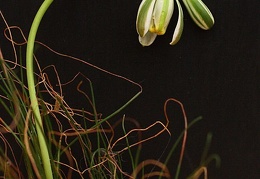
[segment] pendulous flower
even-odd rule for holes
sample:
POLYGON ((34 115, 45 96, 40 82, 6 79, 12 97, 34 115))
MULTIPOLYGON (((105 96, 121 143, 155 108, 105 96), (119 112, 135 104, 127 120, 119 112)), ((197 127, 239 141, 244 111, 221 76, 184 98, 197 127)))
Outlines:
POLYGON ((144 46, 148 46, 152 44, 155 39, 157 35, 163 35, 166 31, 168 25, 172 16, 174 8, 174 1, 172 0, 143 0, 140 5, 138 11, 136 22, 136 28, 139 35, 139 42, 144 46))
MULTIPOLYGON (((174 6, 174 0, 142 0, 138 10, 136 22, 136 29, 139 36, 138 38, 140 43, 144 46, 148 46, 152 44, 157 36, 158 35, 163 35, 166 31, 169 23, 173 14, 174 6)), ((200 0, 182 0, 189 14, 195 23, 202 29, 207 30, 211 28, 214 24, 214 18, 207 6, 200 0)), ((178 20, 173 35, 170 45, 174 45, 180 40, 182 33, 184 24, 183 19, 183 11, 179 0, 176 0, 177 5, 178 9, 178 20)))

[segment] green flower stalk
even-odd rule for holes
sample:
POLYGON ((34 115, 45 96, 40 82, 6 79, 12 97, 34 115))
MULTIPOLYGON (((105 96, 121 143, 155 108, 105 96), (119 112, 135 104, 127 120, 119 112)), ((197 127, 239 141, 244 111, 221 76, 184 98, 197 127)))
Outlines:
POLYGON ((29 34, 26 52, 26 64, 27 76, 28 86, 30 98, 31 106, 36 123, 35 122, 37 132, 37 136, 39 141, 39 143, 41 150, 41 159, 43 164, 45 176, 45 177, 42 178, 52 179, 53 177, 48 148, 46 143, 43 129, 41 116, 40 113, 39 106, 36 94, 34 78, 33 61, 33 55, 34 45, 35 39, 39 25, 43 16, 50 5, 53 1, 54 0, 45 0, 42 4, 37 13, 33 21, 29 34))
MULTIPOLYGON (((136 22, 136 29, 139 36, 139 41, 141 45, 146 46, 150 46, 154 41, 157 35, 163 35, 166 31, 170 21, 173 14, 174 6, 174 0, 142 0, 138 10, 136 22)), ((202 29, 207 30, 211 28, 214 24, 214 18, 210 11, 204 3, 200 0, 182 0, 189 13, 194 22, 202 29)), ((169 45, 174 45, 180 40, 182 33, 184 24, 183 19, 183 13, 181 5, 179 0, 175 0, 177 4, 179 13, 178 14, 178 21, 173 34, 172 40, 169 45)))

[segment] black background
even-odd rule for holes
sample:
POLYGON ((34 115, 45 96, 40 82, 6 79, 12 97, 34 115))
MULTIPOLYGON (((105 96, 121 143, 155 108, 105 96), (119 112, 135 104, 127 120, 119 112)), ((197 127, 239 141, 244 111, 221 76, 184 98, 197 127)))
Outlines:
MULTIPOLYGON (((215 26, 209 31, 200 30, 191 20, 184 9, 184 31, 180 42, 174 46, 169 46, 177 18, 177 8, 165 35, 158 37, 151 47, 143 47, 139 44, 135 27, 135 19, 140 0, 110 0, 80 1, 56 0, 51 6, 44 18, 36 39, 58 51, 75 56, 110 71, 127 77, 141 84, 143 88, 143 92, 140 97, 124 110, 123 113, 138 120, 144 127, 156 120, 163 120, 163 105, 166 98, 174 97, 184 104, 189 121, 198 116, 203 116, 203 120, 194 126, 189 132, 187 153, 195 165, 198 164, 207 132, 213 132, 213 140, 210 153, 219 153, 222 160, 221 169, 212 172, 211 178, 236 178, 259 178, 260 174, 259 87, 259 6, 259 0, 244 1, 230 0, 204 0, 215 17, 215 26)), ((102 73, 67 61, 42 57, 39 62, 43 65, 52 64, 59 66, 61 76, 69 78, 78 70, 93 78, 98 110, 106 115, 110 113, 132 96, 137 89, 130 85, 117 83, 118 79, 113 77, 103 78, 102 73)), ((27 35, 35 13, 42 1, 27 1, 1 0, 0 7, 9 25, 16 25, 21 27, 27 35)), ((183 125, 180 108, 176 105, 171 105, 169 109, 172 121, 170 128, 175 139, 183 125)), ((156 146, 164 145, 168 139, 161 138, 147 144, 145 154, 149 157, 159 153, 154 145, 156 141, 156 146)), ((4 49, 8 49, 7 42, 1 33, 1 47, 5 57, 13 57, 4 49)), ((2 32, 5 27, 1 20, 0 26, 2 32)), ((174 172, 175 169, 170 164, 170 170, 174 172)), ((185 177, 185 165, 183 171, 185 177)))

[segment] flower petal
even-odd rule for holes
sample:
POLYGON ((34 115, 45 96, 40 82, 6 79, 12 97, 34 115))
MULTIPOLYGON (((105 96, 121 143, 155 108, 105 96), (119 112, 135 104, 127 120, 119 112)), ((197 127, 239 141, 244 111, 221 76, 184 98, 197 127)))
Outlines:
POLYGON ((156 0, 156 1, 153 13, 152 26, 150 27, 150 31, 158 34, 159 35, 163 35, 166 31, 168 25, 172 16, 174 8, 174 0, 156 0))
POLYGON ((141 37, 140 35, 139 37, 139 41, 141 45, 142 43, 142 46, 150 46, 154 41, 157 36, 157 34, 153 33, 152 33, 148 31, 145 35, 146 36, 141 37))
POLYGON ((170 45, 174 45, 180 40, 183 30, 184 23, 183 20, 183 11, 181 6, 179 0, 176 0, 176 1, 178 8, 178 21, 176 26, 174 32, 172 39, 172 42, 171 40, 170 45))
POLYGON ((150 26, 153 12, 155 2, 157 1, 155 0, 143 0, 140 5, 138 10, 136 22, 136 28, 138 33, 141 37, 145 36, 145 35, 148 31, 150 26))
POLYGON ((212 14, 206 5, 200 0, 183 0, 184 3, 191 17, 196 24, 201 28, 205 30, 207 30, 211 28, 214 24, 214 18, 212 14))

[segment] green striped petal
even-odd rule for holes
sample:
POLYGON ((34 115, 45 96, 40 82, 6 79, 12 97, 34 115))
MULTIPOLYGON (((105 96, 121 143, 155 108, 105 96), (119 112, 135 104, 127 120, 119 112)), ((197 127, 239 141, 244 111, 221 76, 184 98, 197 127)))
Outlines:
POLYGON ((138 10, 136 22, 136 28, 137 32, 141 37, 145 36, 145 35, 148 31, 151 23, 153 11, 156 0, 143 0, 140 5, 138 10))
POLYGON ((174 45, 180 40, 183 30, 184 23, 183 20, 183 11, 181 6, 179 0, 176 0, 176 1, 178 8, 178 19, 177 24, 174 31, 173 35, 172 40, 170 43, 170 45, 174 45))
POLYGON ((154 6, 152 22, 150 29, 150 32, 155 33, 159 35, 161 35, 165 34, 167 28, 173 13, 174 7, 174 0, 156 0, 155 6, 154 6))
POLYGON ((184 3, 191 17, 196 24, 201 28, 205 30, 207 30, 211 28, 214 24, 214 18, 212 14, 206 5, 200 0, 183 0, 184 3))

